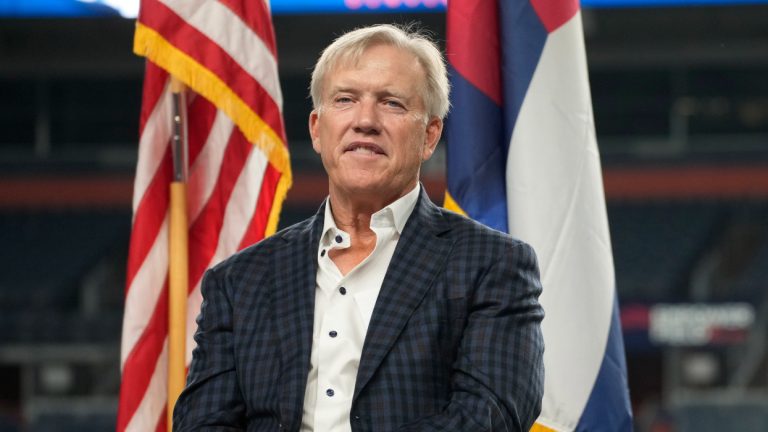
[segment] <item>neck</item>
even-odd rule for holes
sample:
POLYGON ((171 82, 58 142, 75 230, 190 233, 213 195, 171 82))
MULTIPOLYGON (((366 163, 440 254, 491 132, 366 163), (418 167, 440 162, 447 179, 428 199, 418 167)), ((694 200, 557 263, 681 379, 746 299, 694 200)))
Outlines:
POLYGON ((335 189, 331 186, 329 192, 332 213, 337 226, 341 229, 349 233, 353 238, 359 235, 374 234, 370 229, 370 222, 372 215, 413 190, 415 184, 405 190, 397 193, 385 194, 359 194, 344 193, 335 189))
POLYGON ((374 233, 370 229, 370 221, 373 214, 386 206, 389 202, 384 203, 375 201, 362 201, 359 199, 349 199, 345 196, 331 193, 329 199, 333 217, 338 228, 347 232, 354 238, 362 236, 372 235, 374 233))

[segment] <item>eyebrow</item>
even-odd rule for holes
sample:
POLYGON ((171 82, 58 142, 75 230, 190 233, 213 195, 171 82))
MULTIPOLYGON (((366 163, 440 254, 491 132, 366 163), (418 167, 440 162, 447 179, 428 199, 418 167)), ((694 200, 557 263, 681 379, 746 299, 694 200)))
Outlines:
POLYGON ((354 89, 353 87, 341 86, 336 86, 338 87, 331 88, 331 94, 342 93, 359 93, 359 91, 354 89))
MULTIPOLYGON (((408 97, 401 93, 393 91, 390 89, 383 89, 374 93, 378 97, 385 97, 390 96, 398 98, 404 100, 409 100, 413 97, 408 97)), ((357 94, 361 93, 361 91, 351 86, 337 86, 331 89, 331 95, 339 93, 346 93, 357 94)))

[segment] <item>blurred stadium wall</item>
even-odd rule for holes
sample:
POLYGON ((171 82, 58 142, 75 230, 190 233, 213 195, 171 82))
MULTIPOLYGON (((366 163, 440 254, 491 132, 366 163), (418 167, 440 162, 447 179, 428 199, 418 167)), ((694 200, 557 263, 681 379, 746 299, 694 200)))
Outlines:
MULTIPOLYGON (((768 105, 768 4, 676 7, 612 7, 584 10, 584 18, 593 102, 604 175, 632 397, 638 431, 768 430, 768 105)), ((106 431, 114 428, 119 380, 119 348, 126 253, 131 221, 130 203, 137 146, 143 60, 131 54, 134 21, 114 16, 99 18, 0 18, 0 431, 106 431)), ((281 15, 275 18, 286 122, 295 178, 280 223, 284 227, 313 213, 327 192, 320 163, 310 147, 307 130, 309 72, 321 48, 344 30, 370 23, 420 21, 444 43, 444 13, 281 15)), ((435 201, 441 201, 445 185, 443 152, 424 169, 424 183, 435 201)))

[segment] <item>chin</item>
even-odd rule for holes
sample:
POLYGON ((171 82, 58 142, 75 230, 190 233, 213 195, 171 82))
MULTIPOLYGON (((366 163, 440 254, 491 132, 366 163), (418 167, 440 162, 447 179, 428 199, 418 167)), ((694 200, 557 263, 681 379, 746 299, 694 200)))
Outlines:
POLYGON ((386 186, 379 183, 356 183, 347 185, 344 189, 351 193, 358 194, 378 194, 386 191, 386 186))
POLYGON ((377 190, 392 182, 386 180, 384 176, 374 175, 365 171, 360 173, 349 173, 353 175, 347 175, 340 179, 341 181, 337 183, 345 189, 350 190, 377 190))

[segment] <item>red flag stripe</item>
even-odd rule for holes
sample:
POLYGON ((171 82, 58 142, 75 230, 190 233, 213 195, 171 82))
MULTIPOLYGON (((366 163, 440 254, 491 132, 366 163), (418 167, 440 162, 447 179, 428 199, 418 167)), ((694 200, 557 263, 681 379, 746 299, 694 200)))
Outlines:
POLYGON ((159 99, 161 97, 169 75, 163 70, 150 62, 145 62, 145 77, 142 98, 143 101, 140 113, 140 121, 139 134, 142 135, 146 124, 152 113, 158 105, 159 99))
POLYGON ((499 28, 497 9, 498 5, 496 1, 484 1, 480 2, 457 2, 451 5, 451 13, 447 15, 449 34, 447 39, 446 54, 447 59, 460 75, 466 79, 498 105, 502 104, 500 69, 500 42, 498 38, 499 28), (473 28, 473 31, 452 32, 451 29, 473 28))
POLYGON ((237 249, 241 249, 255 243, 264 238, 271 208, 275 198, 275 191, 281 176, 279 172, 270 164, 268 164, 262 182, 261 190, 256 207, 256 211, 241 242, 237 249))
POLYGON ((269 18, 269 14, 266 3, 261 0, 218 0, 223 4, 230 8, 234 13, 238 15, 249 28, 256 33, 268 48, 274 57, 277 58, 277 54, 275 36, 269 18))
POLYGON ((547 31, 550 33, 556 30, 572 18, 579 10, 579 0, 558 0, 554 1, 548 0, 531 0, 531 5, 536 12, 547 31))
POLYGON ((189 177, 193 176, 193 168, 197 162, 198 158, 205 147, 217 116, 218 111, 215 106, 204 98, 188 90, 187 95, 188 101, 187 118, 195 120, 187 123, 188 151, 189 177))

